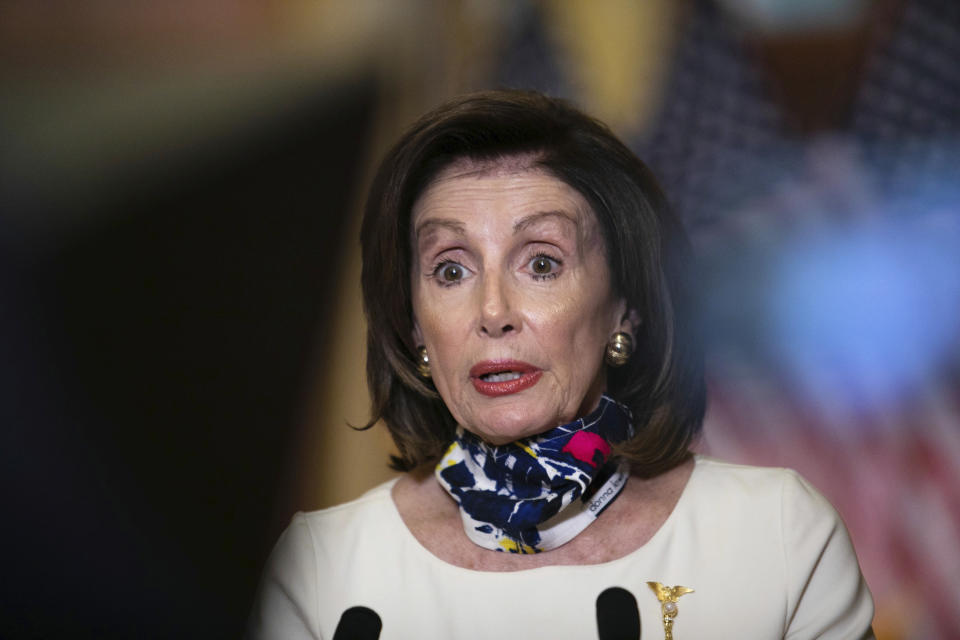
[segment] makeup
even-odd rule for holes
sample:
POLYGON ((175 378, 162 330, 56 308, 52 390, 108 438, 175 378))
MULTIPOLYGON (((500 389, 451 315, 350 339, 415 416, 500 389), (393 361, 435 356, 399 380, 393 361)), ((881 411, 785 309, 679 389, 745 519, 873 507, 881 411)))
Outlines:
POLYGON ((477 391, 486 396, 495 397, 514 394, 534 386, 540 379, 542 375, 542 370, 528 363, 514 360, 493 360, 479 362, 471 368, 469 373, 472 384, 477 391))

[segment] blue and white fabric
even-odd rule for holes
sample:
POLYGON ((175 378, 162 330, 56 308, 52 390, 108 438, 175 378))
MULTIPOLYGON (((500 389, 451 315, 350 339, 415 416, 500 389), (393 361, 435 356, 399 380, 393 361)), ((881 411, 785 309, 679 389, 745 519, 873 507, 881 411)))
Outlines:
POLYGON ((611 445, 633 436, 630 411, 604 394, 596 410, 587 416, 537 435, 500 446, 493 446, 459 426, 455 439, 436 467, 436 476, 443 487, 458 502, 466 534, 473 542, 488 549, 517 553, 534 553, 559 547, 579 534, 620 494, 629 474, 629 464, 611 459, 611 445))

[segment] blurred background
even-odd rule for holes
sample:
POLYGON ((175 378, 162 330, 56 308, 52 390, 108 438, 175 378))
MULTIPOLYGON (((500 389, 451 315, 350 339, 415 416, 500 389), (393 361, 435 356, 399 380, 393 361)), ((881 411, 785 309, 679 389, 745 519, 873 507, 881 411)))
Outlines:
POLYGON ((0 489, 2 512, 1 638, 239 637, 266 554, 293 513, 346 501, 389 477, 385 429, 351 430, 368 419, 359 281, 358 212, 376 160, 415 117, 449 96, 485 87, 527 87, 568 98, 607 122, 654 169, 689 230, 698 255, 711 396, 701 451, 730 461, 796 467, 835 503, 850 529, 878 610, 874 626, 881 640, 960 637, 960 6, 953 0, 401 0, 171 0, 155 3, 120 0, 4 0, 0 5, 0 489))

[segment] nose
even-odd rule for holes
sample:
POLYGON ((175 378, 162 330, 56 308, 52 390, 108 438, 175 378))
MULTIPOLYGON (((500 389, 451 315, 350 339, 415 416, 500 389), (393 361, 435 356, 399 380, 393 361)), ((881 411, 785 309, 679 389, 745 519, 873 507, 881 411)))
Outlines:
POLYGON ((515 313, 515 305, 511 302, 512 294, 509 284, 504 278, 497 275, 486 275, 480 291, 481 298, 480 305, 479 332, 483 335, 491 337, 499 337, 518 330, 520 325, 515 313))

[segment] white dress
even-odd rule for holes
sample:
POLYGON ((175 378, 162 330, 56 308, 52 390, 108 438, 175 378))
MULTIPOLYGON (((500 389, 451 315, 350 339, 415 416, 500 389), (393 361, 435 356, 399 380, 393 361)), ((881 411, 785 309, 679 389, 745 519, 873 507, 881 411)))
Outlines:
POLYGON ((297 514, 272 552, 250 620, 249 637, 256 639, 332 638, 343 611, 354 606, 369 607, 382 619, 381 639, 567 638, 578 640, 597 638, 596 603, 598 594, 612 586, 628 589, 638 602, 643 638, 664 638, 660 604, 647 581, 694 589, 679 598, 673 632, 675 640, 735 638, 739 640, 872 638, 873 604, 844 524, 830 503, 792 470, 733 465, 698 456, 690 479, 670 517, 645 545, 624 557, 601 564, 581 566, 549 566, 514 572, 484 572, 452 566, 429 553, 406 528, 391 498, 392 480, 354 501, 321 511, 297 514))

